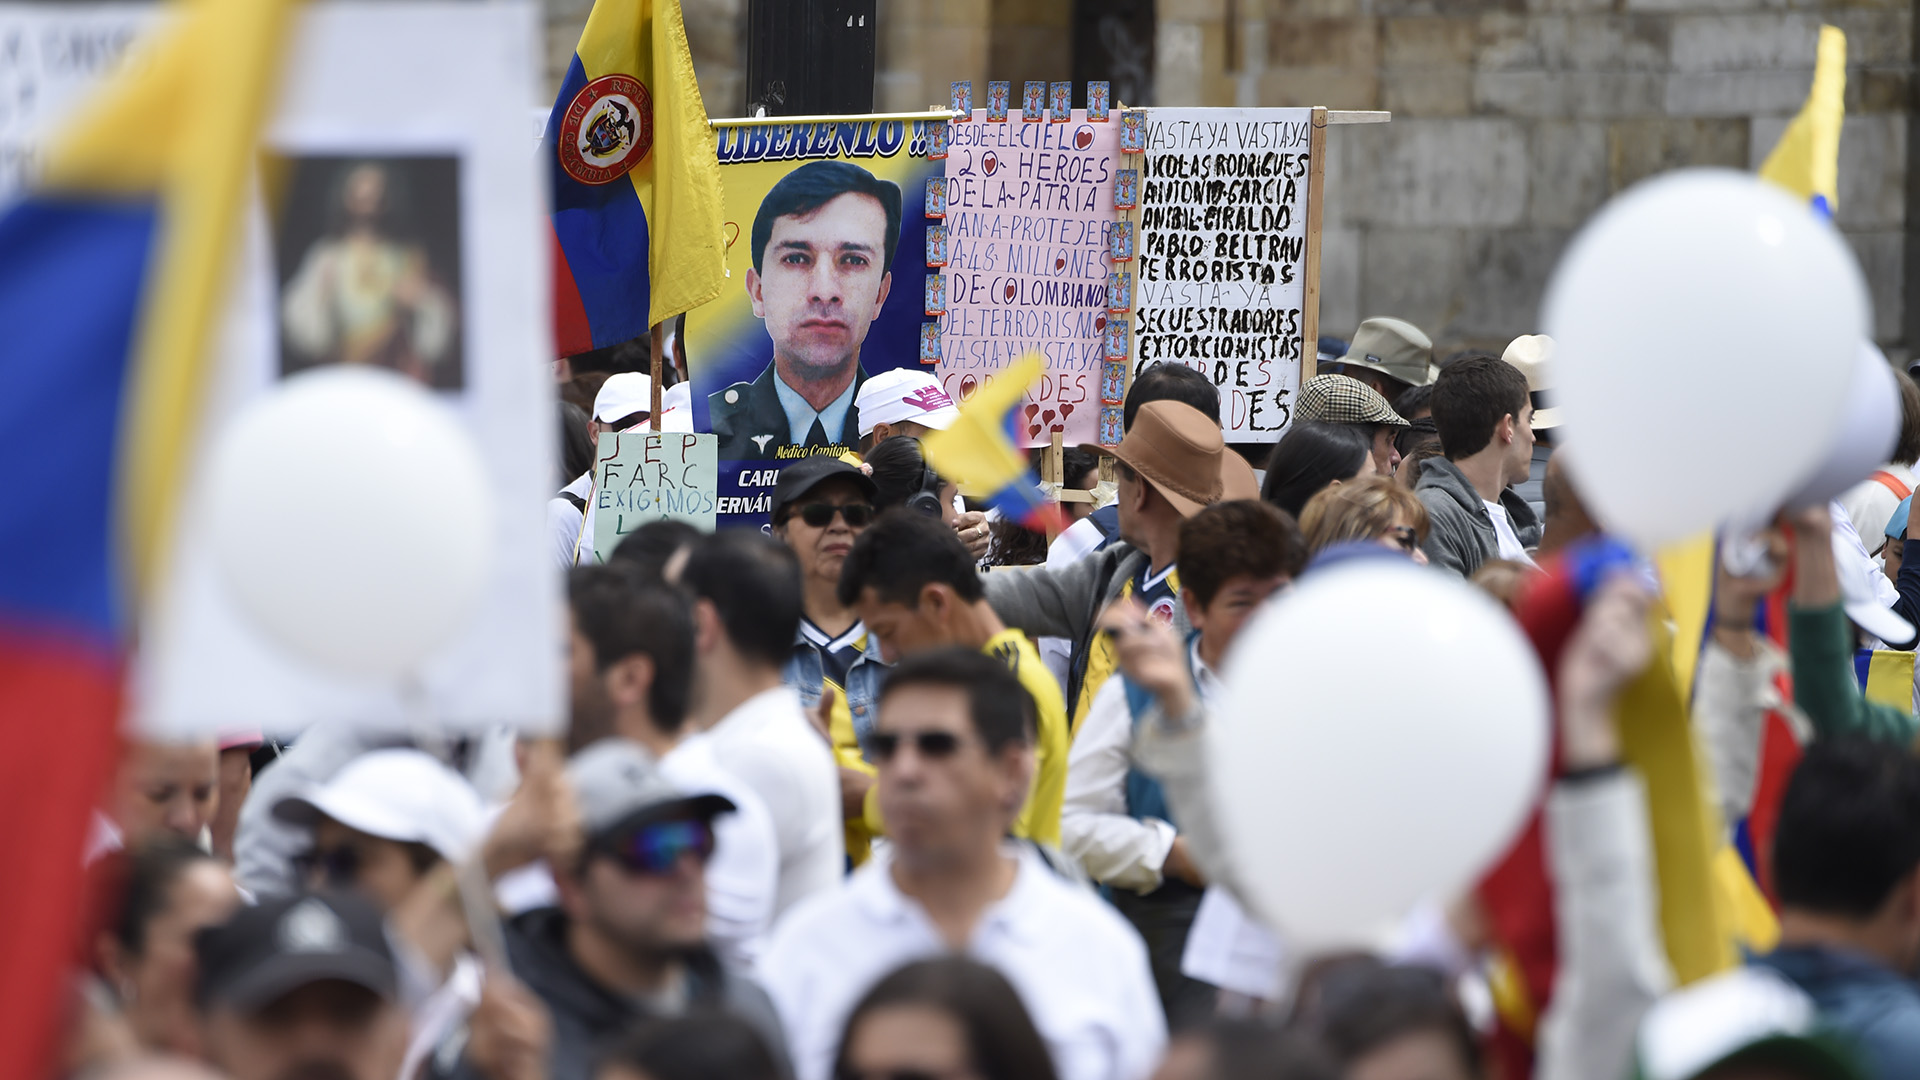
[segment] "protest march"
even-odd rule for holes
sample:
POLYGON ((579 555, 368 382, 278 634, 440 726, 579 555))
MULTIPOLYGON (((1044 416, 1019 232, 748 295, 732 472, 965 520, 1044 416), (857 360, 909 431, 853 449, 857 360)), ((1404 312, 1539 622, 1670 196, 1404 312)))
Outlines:
MULTIPOLYGON (((0 804, 15 823, 0 852, 0 1080, 1902 1080, 1920 1075, 1920 664, 1920 368, 1874 310, 1881 270, 1842 228, 1843 128, 1857 99, 1847 32, 1814 16, 1788 64, 1795 111, 1740 168, 1660 166, 1618 183, 1568 227, 1524 317, 1492 338, 1425 309, 1348 311, 1325 298, 1356 255, 1329 207, 1366 179, 1338 149, 1402 122, 1391 110, 1334 108, 1243 80, 1233 106, 1089 69, 1063 45, 1046 80, 957 79, 921 111, 809 110, 806 92, 713 117, 702 19, 675 0, 581 2, 550 73, 553 26, 536 0, 228 0, 63 4, 5 1, 0 16, 0 804)), ((794 0, 784 56, 824 60, 840 7, 794 0)), ((873 27, 920 17, 889 1, 846 16, 873 83, 873 27)), ((1576 19, 1558 48, 1608 53, 1619 35, 1576 19)))

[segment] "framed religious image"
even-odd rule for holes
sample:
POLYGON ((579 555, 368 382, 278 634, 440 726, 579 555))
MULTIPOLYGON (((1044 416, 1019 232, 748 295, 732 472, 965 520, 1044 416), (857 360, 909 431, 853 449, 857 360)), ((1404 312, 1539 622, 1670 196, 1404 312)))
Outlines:
POLYGON ((457 157, 381 154, 327 154, 288 157, 284 203, 272 230, 280 375, 330 364, 361 364, 392 369, 435 389, 457 390, 466 385, 463 342, 459 163, 457 157))

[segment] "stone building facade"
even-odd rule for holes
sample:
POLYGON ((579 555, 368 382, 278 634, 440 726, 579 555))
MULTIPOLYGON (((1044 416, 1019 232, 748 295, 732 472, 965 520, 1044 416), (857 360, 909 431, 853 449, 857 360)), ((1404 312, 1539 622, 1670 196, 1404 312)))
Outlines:
MULTIPOLYGON (((915 109, 942 102, 953 79, 1110 78, 1120 101, 1166 105, 1308 105, 1392 111, 1391 124, 1335 129, 1329 141, 1321 326, 1343 336, 1364 316, 1393 313, 1425 327, 1443 347, 1492 346, 1535 328, 1537 303, 1553 264, 1578 225, 1610 196, 1653 173, 1693 164, 1754 168, 1806 96, 1820 24, 1838 25, 1848 36, 1848 77, 1837 217, 1871 284, 1878 340, 1902 357, 1920 340, 1920 223, 1907 215, 1915 116, 1913 0, 879 0, 875 109, 915 109)), ((697 68, 712 116, 742 111, 745 0, 682 0, 697 68)), ((568 56, 591 0, 548 0, 556 65, 568 56)))

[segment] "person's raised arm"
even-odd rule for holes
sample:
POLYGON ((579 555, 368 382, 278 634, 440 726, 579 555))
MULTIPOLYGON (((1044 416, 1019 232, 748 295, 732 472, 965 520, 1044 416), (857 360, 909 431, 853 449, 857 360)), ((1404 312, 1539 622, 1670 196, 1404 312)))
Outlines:
POLYGON ((1911 742, 1920 726, 1910 712, 1867 702, 1859 689, 1853 666, 1853 632, 1841 604, 1842 595, 1832 547, 1832 520, 1825 504, 1790 511, 1785 517, 1794 541, 1794 581, 1788 631, 1795 700, 1812 723, 1818 738, 1853 736, 1901 742, 1911 742))
POLYGON ((1558 682, 1560 773, 1547 798, 1548 863, 1552 874, 1559 964, 1552 1003, 1542 1021, 1537 1076, 1543 1080, 1615 1080, 1631 1071, 1635 1031, 1644 1012, 1672 984, 1660 937, 1650 829, 1641 779, 1623 766, 1615 714, 1621 690, 1646 667, 1653 654, 1647 623, 1650 598, 1638 581, 1622 574, 1597 589, 1561 657, 1558 682))

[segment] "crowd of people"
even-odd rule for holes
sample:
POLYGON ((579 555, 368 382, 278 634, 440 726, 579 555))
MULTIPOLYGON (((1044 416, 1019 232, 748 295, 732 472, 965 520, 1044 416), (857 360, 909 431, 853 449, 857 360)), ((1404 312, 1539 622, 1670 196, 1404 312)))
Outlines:
MULTIPOLYGON (((1277 445, 1229 445, 1212 381, 1181 364, 1147 366, 1132 379, 1117 447, 1069 448, 1044 470, 1063 527, 1045 537, 981 511, 930 466, 920 440, 958 415, 933 378, 912 369, 868 378, 859 392, 859 454, 799 459, 780 472, 764 532, 648 522, 599 563, 591 553, 591 462, 597 437, 651 421, 647 375, 571 373, 562 387, 562 470, 547 520, 568 601, 569 722, 564 739, 432 738, 326 728, 280 743, 244 733, 204 743, 131 742, 86 852, 96 902, 79 950, 61 1072, 251 1080, 1219 1080, 1737 1080, 1893 1080, 1920 1072, 1920 771, 1915 711, 1862 697, 1855 649, 1910 650, 1920 603, 1920 519, 1907 513, 1920 439, 1920 390, 1899 372, 1905 423, 1892 462, 1837 503, 1785 508, 1771 525, 1727 540, 1690 710, 1711 783, 1695 812, 1733 825, 1771 807, 1763 868, 1775 931, 1727 971, 1677 986, 1663 934, 1653 848, 1662 822, 1623 746, 1634 680, 1656 660, 1659 587, 1644 561, 1609 561, 1550 660, 1555 757, 1541 812, 1549 881, 1537 914, 1559 956, 1550 998, 1517 1020, 1500 975, 1503 947, 1477 894, 1432 897, 1373 951, 1309 952, 1264 918, 1225 840, 1202 749, 1234 665, 1236 637, 1298 581, 1354 561, 1390 560, 1472 580, 1517 613, 1559 560, 1608 543, 1578 495, 1578 460, 1555 452, 1552 340, 1528 335, 1499 355, 1438 356, 1424 332, 1382 317, 1322 349, 1277 445), (1762 762, 1774 727, 1792 732, 1797 763, 1783 779, 1762 762)), ((1384 692, 1418 710, 1421 688, 1392 684, 1396 622, 1418 612, 1380 610, 1378 639, 1348 643, 1377 656, 1384 692)), ((1316 829, 1316 821, 1265 821, 1256 830, 1316 829)))

